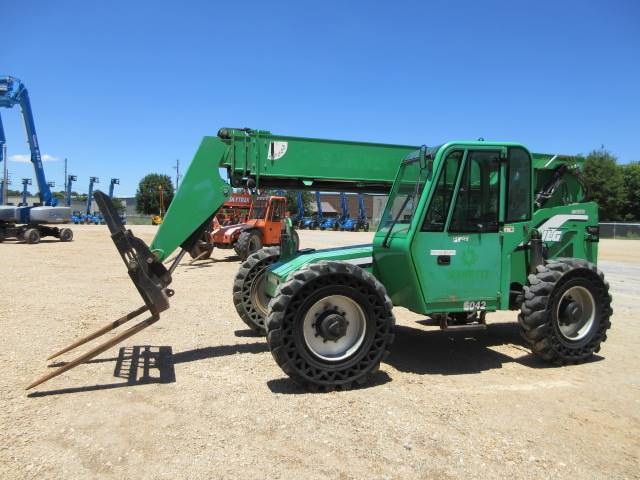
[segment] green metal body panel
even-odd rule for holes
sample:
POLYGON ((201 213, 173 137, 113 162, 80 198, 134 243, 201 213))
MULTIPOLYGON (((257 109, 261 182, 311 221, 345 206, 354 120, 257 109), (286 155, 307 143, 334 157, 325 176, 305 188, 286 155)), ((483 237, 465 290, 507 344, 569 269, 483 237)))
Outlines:
POLYGON ((323 261, 343 261, 355 264, 368 271, 372 271, 372 244, 317 250, 300 251, 293 258, 287 259, 282 259, 268 267, 266 279, 266 290, 268 295, 274 296, 278 284, 284 281, 293 273, 306 265, 323 261))
POLYGON ((184 176, 180 187, 177 191, 161 224, 150 246, 151 251, 155 254, 159 261, 163 261, 181 244, 219 209, 231 193, 231 186, 220 177, 219 170, 219 163, 226 150, 226 145, 214 137, 205 137, 184 176))
POLYGON ((271 135, 271 132, 257 130, 221 129, 218 137, 205 137, 188 169, 159 229, 150 247, 161 262, 200 229, 222 205, 231 192, 231 185, 221 178, 218 169, 225 169, 233 186, 245 186, 248 179, 254 180, 256 187, 348 191, 389 192, 399 165, 405 156, 418 147, 271 135))
MULTIPOLYGON (((581 167, 572 158, 542 154, 531 154, 521 145, 514 143, 465 142, 451 142, 438 148, 431 173, 423 175, 424 187, 409 222, 396 225, 383 247, 388 230, 383 222, 375 234, 373 247, 364 249, 336 249, 301 255, 288 262, 282 262, 273 266, 268 273, 269 294, 273 295, 277 286, 305 264, 325 260, 341 260, 347 257, 351 263, 366 262, 373 256, 372 273, 384 284, 394 304, 418 313, 451 312, 469 311, 480 305, 482 310, 491 311, 510 308, 510 290, 526 284, 530 254, 527 244, 534 228, 541 232, 548 258, 563 257, 582 258, 597 263, 597 243, 591 241, 586 227, 596 227, 598 223, 597 206, 592 202, 583 202, 583 193, 578 182, 567 172, 564 188, 546 202, 544 208, 535 209, 532 197, 527 221, 505 222, 508 180, 507 171, 507 150, 518 147, 530 155, 532 168, 529 187, 531 192, 538 192, 551 178, 555 169, 562 164, 575 168, 581 167), (455 233, 445 228, 441 231, 421 231, 445 158, 451 151, 464 150, 450 206, 455 204, 467 159, 467 152, 489 151, 499 153, 501 161, 489 181, 499 186, 499 227, 494 231, 455 233), (440 265, 437 259, 443 254, 451 258, 448 265, 440 265)), ((398 190, 405 180, 400 169, 386 207, 393 203, 398 190)), ((452 214, 452 207, 447 216, 449 225, 452 214)))
POLYGON ((228 168, 229 177, 233 179, 254 178, 257 185, 280 188, 349 191, 387 192, 391 187, 399 165, 403 158, 418 147, 412 146, 322 139, 275 135, 267 131, 247 131, 236 129, 222 129, 219 134, 227 149, 219 167, 228 168))

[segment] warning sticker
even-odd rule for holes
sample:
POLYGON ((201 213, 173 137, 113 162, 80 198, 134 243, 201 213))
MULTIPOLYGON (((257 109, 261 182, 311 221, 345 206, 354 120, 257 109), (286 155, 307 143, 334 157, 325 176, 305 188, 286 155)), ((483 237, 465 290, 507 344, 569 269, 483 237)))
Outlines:
POLYGON ((279 159, 284 156, 287 150, 288 146, 288 142, 278 141, 272 141, 269 145, 268 154, 267 158, 270 160, 275 160, 279 159))

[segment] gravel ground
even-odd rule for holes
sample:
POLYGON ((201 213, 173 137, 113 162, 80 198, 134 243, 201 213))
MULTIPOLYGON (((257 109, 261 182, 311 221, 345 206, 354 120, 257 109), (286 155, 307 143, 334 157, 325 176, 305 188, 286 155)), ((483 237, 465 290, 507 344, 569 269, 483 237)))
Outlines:
MULTIPOLYGON (((347 392, 311 395, 294 387, 272 359, 262 338, 252 336, 238 318, 231 300, 231 284, 239 263, 225 251, 216 251, 214 261, 179 266, 174 276, 172 307, 156 325, 108 352, 27 394, 23 387, 47 370, 46 355, 141 304, 104 227, 75 226, 76 241, 65 245, 53 240, 32 246, 7 243, 0 245, 3 304, 0 321, 4 341, 0 356, 0 478, 155 478, 307 478, 435 478, 640 478, 639 314, 634 302, 640 291, 640 241, 602 241, 600 262, 612 285, 615 313, 610 337, 598 357, 586 364, 552 369, 529 354, 519 339, 513 312, 490 314, 488 331, 452 334, 439 331, 422 317, 397 307, 398 329, 393 351, 370 387, 347 392)), ((371 233, 300 232, 302 246, 318 247, 369 242, 371 233)), ((153 238, 154 227, 135 226, 134 231, 146 240, 153 238)))

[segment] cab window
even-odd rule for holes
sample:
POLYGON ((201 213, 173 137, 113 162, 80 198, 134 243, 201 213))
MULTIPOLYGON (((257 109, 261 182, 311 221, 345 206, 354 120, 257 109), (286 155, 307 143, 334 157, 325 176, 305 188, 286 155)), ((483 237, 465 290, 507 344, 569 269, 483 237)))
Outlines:
POLYGON ((441 171, 435 191, 431 200, 429 208, 423 224, 422 231, 435 232, 442 232, 444 229, 459 169, 463 156, 463 151, 459 150, 448 154, 441 171))
POLYGON ((528 152, 519 147, 509 148, 507 181, 508 183, 506 217, 506 222, 513 222, 526 221, 531 218, 531 160, 528 152))
POLYGON ((282 219, 284 211, 284 202, 279 200, 277 200, 272 203, 272 221, 278 221, 282 219))
POLYGON ((469 151, 457 197, 449 229, 450 232, 497 232, 499 219, 500 177, 500 151, 485 151, 469 151))

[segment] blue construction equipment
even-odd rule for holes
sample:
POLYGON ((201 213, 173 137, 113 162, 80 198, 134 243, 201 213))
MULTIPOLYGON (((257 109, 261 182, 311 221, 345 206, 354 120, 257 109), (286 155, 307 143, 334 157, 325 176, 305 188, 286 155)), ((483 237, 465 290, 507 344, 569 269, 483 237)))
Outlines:
POLYGON ((320 192, 316 190, 315 194, 316 200, 316 214, 305 218, 302 224, 302 228, 314 229, 318 228, 323 221, 323 214, 322 209, 320 192))
POLYGON ((304 206, 302 192, 298 191, 296 195, 296 203, 297 209, 296 213, 292 218, 292 223, 296 228, 300 228, 302 223, 304 219, 304 206))
POLYGON ((113 199, 114 187, 117 183, 119 186, 119 179, 117 178, 111 178, 110 182, 109 191, 109 198, 113 199))
MULTIPOLYGON (((77 176, 73 175, 68 175, 67 180, 66 186, 65 201, 66 206, 69 207, 71 206, 71 201, 72 183, 77 180, 77 176)), ((72 220, 73 222, 73 217, 72 220)))
POLYGON ((28 186, 32 185, 32 179, 30 178, 23 178, 22 181, 23 188, 21 196, 21 202, 18 206, 28 206, 28 201, 27 203, 28 195, 28 186))
POLYGON ((80 223, 89 224, 93 224, 98 225, 105 222, 104 221, 99 211, 91 212, 91 207, 93 198, 93 194, 94 184, 99 183, 99 178, 91 176, 88 189, 87 201, 84 214, 81 217, 80 223))
MULTIPOLYGON (((57 207, 57 200, 53 195, 49 184, 46 180, 33 114, 27 89, 19 79, 9 76, 0 76, 0 107, 11 108, 19 104, 22 114, 28 143, 30 150, 30 158, 34 168, 40 204, 32 207, 27 206, 26 189, 31 183, 31 178, 27 184, 23 179, 23 192, 21 205, 17 207, 11 206, 0 206, 0 241, 9 238, 14 238, 27 243, 38 243, 43 236, 52 236, 64 241, 72 240, 73 234, 71 229, 46 226, 46 224, 68 223, 70 219, 70 209, 66 207, 57 207)), ((5 154, 6 137, 0 119, 0 161, 6 161, 5 154)))
MULTIPOLYGON (((9 76, 2 76, 0 79, 0 107, 12 108, 16 105, 20 106, 22 112, 27 138, 31 154, 31 161, 34 166, 35 174, 39 192, 40 202, 46 206, 57 206, 57 200, 53 195, 47 183, 45 175, 31 106, 28 91, 22 82, 16 78, 9 76)), ((0 141, 3 145, 6 141, 0 120, 0 141)))
POLYGON ((359 211, 357 219, 351 218, 347 218, 341 225, 341 230, 350 231, 357 231, 361 230, 365 231, 369 231, 369 224, 367 220, 366 214, 366 210, 364 202, 364 195, 358 193, 358 201, 359 211))
POLYGON ((91 212, 91 206, 93 198, 93 188, 95 183, 99 183, 99 178, 97 177, 93 177, 93 175, 90 179, 88 191, 86 208, 85 212, 88 216, 91 212))
POLYGON ((320 226, 320 230, 337 230, 341 228, 341 226, 349 216, 346 195, 344 192, 340 192, 340 198, 341 212, 340 216, 329 217, 324 220, 320 226))

